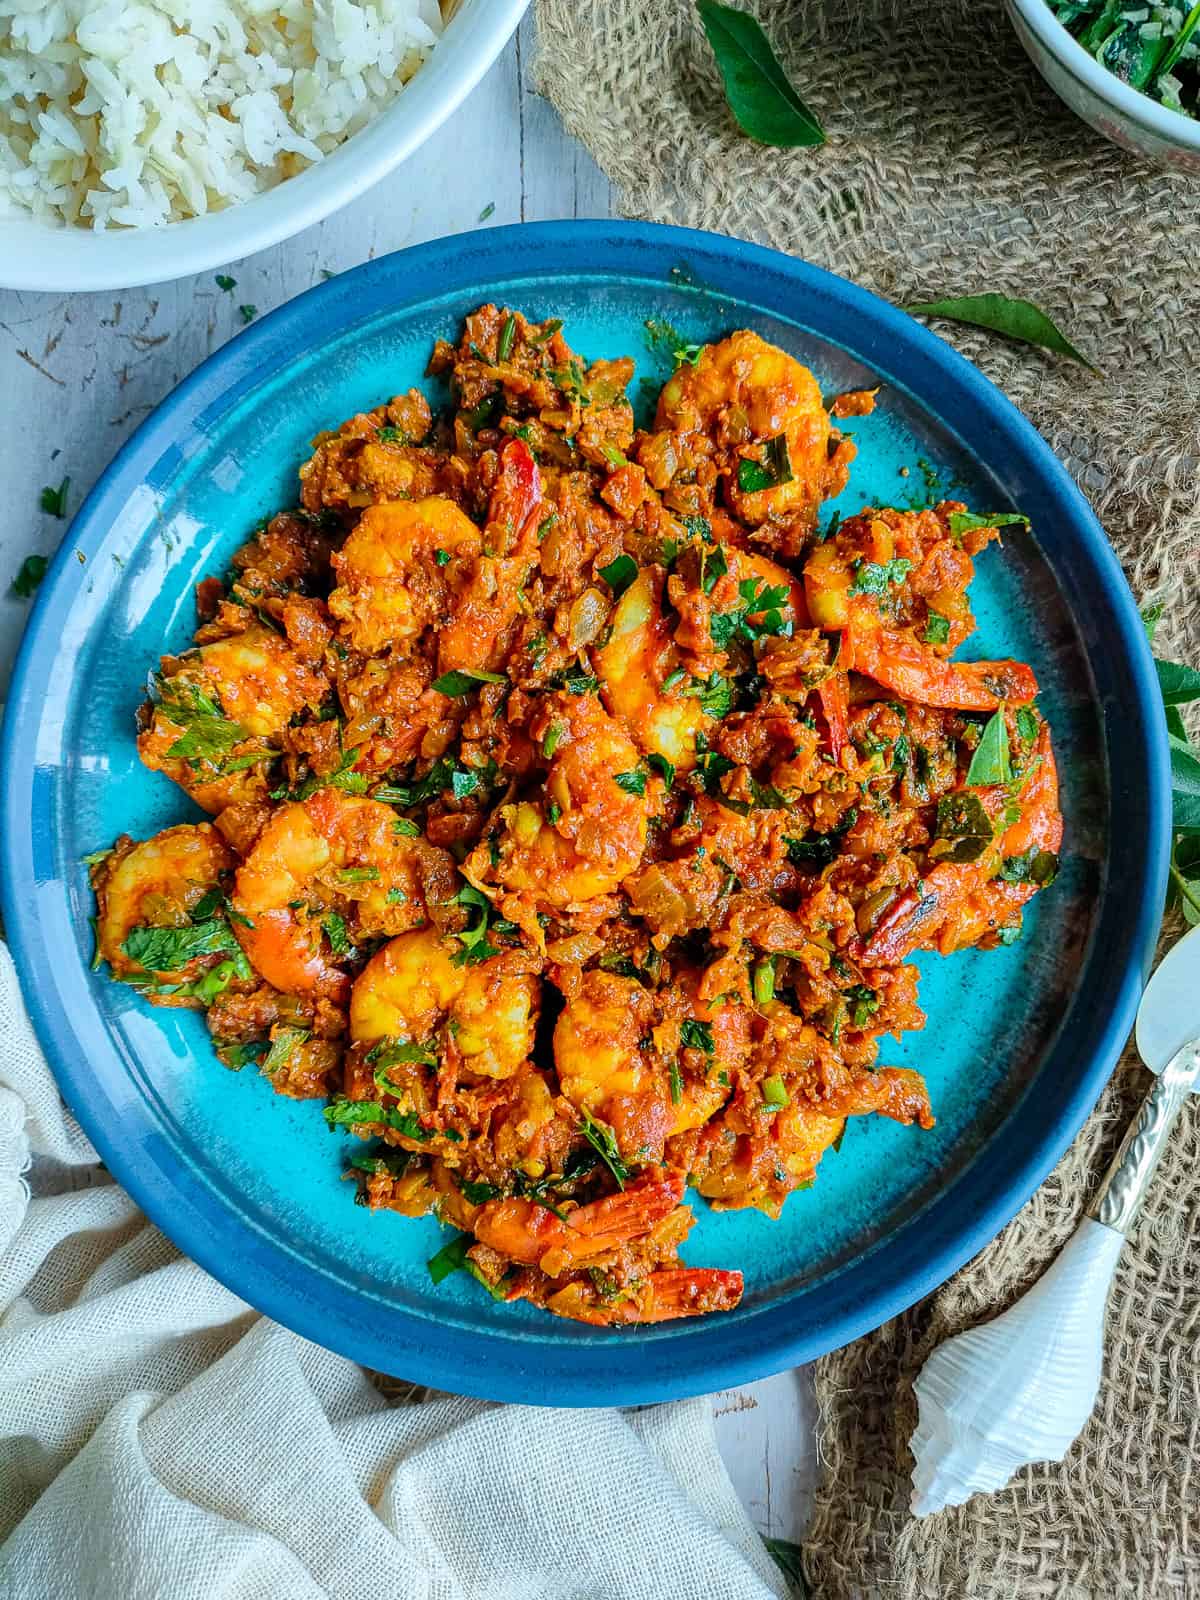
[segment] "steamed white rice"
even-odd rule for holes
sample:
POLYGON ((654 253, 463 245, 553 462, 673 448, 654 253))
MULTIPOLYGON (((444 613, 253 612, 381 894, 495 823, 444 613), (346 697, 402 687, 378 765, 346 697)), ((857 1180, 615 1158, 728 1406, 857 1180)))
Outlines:
POLYGON ((314 163, 367 124, 392 101, 425 60, 443 28, 438 0, 127 0, 0 0, 0 215, 24 214, 93 228, 155 226, 216 210, 251 197, 314 163))

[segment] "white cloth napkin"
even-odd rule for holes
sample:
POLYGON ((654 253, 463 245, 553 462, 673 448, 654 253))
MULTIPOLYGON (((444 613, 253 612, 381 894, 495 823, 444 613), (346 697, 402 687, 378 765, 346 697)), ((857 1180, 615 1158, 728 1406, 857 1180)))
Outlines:
POLYGON ((457 1398, 390 1408, 359 1368, 261 1317, 180 1254, 97 1168, 98 1157, 61 1101, 26 1018, 8 951, 0 944, 0 1540, 0 1595, 5 1600, 350 1600, 679 1600, 778 1600, 788 1592, 735 1495, 716 1449, 709 1402, 700 1399, 633 1412, 497 1407, 457 1398), (33 1155, 36 1193, 31 1199, 23 1174, 33 1155), (79 1189, 79 1174, 89 1169, 98 1181, 79 1189))

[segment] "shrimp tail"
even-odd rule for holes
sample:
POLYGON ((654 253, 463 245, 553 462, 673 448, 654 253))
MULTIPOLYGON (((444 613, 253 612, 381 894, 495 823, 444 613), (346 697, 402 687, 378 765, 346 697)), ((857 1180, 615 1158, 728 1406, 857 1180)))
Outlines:
POLYGON ((1038 685, 1032 670, 1024 663, 1008 660, 956 663, 942 659, 905 631, 880 628, 862 629, 846 630, 853 668, 904 699, 936 708, 994 712, 1002 702, 1017 706, 1028 704, 1037 697, 1038 685))
POLYGON ((599 1199, 572 1211, 563 1219, 529 1201, 517 1198, 486 1202, 473 1222, 476 1239, 512 1260, 539 1267, 550 1276, 558 1276, 584 1261, 644 1235, 673 1211, 682 1199, 686 1179, 682 1171, 641 1179, 622 1192, 599 1199))
POLYGON ((849 741, 848 723, 849 713, 848 678, 845 671, 836 671, 819 686, 817 694, 825 724, 829 751, 835 763, 840 763, 841 755, 849 741))
POLYGON ((679 1267, 660 1269, 650 1274, 648 1281, 651 1292, 638 1320, 644 1323, 655 1323, 689 1316, 734 1309, 741 1300, 744 1287, 743 1273, 736 1270, 708 1269, 679 1267))
POLYGON ((547 1309, 563 1318, 602 1327, 650 1324, 734 1309, 743 1295, 743 1273, 733 1270, 676 1267, 657 1268, 641 1280, 635 1288, 606 1299, 585 1281, 572 1281, 547 1301, 547 1309))
POLYGON ((543 493, 537 464, 527 444, 520 439, 512 439, 504 447, 500 456, 500 470, 491 494, 488 513, 488 527, 500 529, 506 547, 512 549, 519 546, 532 521, 540 515, 543 502, 543 493))

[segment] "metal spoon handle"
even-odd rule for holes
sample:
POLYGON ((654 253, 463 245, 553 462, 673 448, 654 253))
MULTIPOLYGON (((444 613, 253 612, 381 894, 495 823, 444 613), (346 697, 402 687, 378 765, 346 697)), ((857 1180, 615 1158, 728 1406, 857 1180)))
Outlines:
POLYGON ((1200 1037, 1185 1044, 1169 1061, 1146 1094, 1136 1118, 1131 1123, 1089 1210, 1088 1215, 1123 1235, 1127 1234, 1163 1153, 1171 1128, 1200 1074, 1200 1037))

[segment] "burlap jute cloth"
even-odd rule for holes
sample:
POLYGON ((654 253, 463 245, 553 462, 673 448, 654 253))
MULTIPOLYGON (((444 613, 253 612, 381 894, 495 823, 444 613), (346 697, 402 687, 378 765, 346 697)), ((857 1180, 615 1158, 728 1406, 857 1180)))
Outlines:
MULTIPOLYGON (((756 147, 733 126, 690 0, 538 0, 539 86, 617 186, 629 215, 723 232, 774 245, 832 269, 900 304, 994 289, 1039 302, 1103 371, 1103 378, 982 334, 936 325, 1020 406, 1063 458, 1102 519, 1139 597, 1167 601, 1159 652, 1200 664, 1200 379, 1200 196, 1185 178, 1154 172, 1112 148, 1065 110, 1028 64, 997 0, 740 0, 759 17, 830 138, 824 149, 787 152, 756 147)), ((1063 1465, 1028 1468, 1006 1492, 916 1523, 907 1510, 915 1404, 910 1383, 928 1353, 949 1334, 1001 1309, 1033 1280, 1076 1223, 1105 1166, 1145 1076, 1130 1055, 1052 1178, 994 1243, 926 1303, 817 1365, 824 1475, 807 1544, 808 1575, 815 1596, 935 1597, 939 1600, 1200 1596, 1200 1116, 1185 1112, 1120 1269, 1109 1313, 1106 1377, 1096 1414, 1063 1465)))

